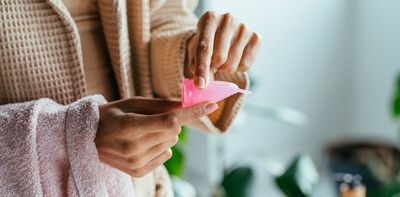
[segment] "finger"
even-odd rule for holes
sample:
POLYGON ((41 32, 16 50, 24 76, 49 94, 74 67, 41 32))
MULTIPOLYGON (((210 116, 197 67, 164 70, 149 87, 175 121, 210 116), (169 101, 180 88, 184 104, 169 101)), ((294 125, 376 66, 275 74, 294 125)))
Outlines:
POLYGON ((166 143, 175 141, 180 132, 180 127, 179 129, 171 130, 172 129, 161 131, 163 132, 153 133, 155 132, 145 135, 144 135, 140 138, 139 138, 132 142, 125 144, 124 143, 120 145, 119 150, 120 154, 125 157, 130 157, 134 155, 141 154, 154 147, 161 144, 166 144, 166 143))
MULTIPOLYGON (((115 143, 112 143, 111 146, 108 151, 114 154, 127 158, 132 156, 133 155, 141 154, 143 152, 157 145, 165 143, 169 140, 174 140, 179 134, 181 130, 180 126, 179 128, 173 129, 169 129, 161 131, 157 130, 147 131, 147 133, 139 138, 134 138, 134 136, 133 135, 131 141, 127 140, 124 141, 126 142, 120 143, 116 143, 119 145, 115 145, 115 143)), ((125 137, 129 139, 130 136, 125 137)))
POLYGON ((132 176, 131 171, 134 168, 130 169, 129 166, 125 163, 120 163, 120 162, 116 160, 105 156, 99 155, 99 158, 101 162, 106 164, 117 169, 126 173, 132 176))
POLYGON ((122 162, 114 158, 112 158, 107 156, 103 156, 99 155, 100 161, 101 161, 106 164, 119 170, 133 177, 134 177, 138 178, 144 176, 145 174, 139 176, 137 173, 134 173, 138 170, 135 168, 131 167, 128 163, 124 161, 122 162))
POLYGON ((188 63, 187 61, 188 71, 190 72, 188 72, 186 77, 191 78, 193 78, 195 74, 195 58, 197 42, 198 39, 196 34, 193 38, 191 38, 188 44, 188 54, 187 52, 188 58, 188 63))
POLYGON ((179 109, 174 112, 174 116, 175 116, 179 125, 183 125, 198 119, 211 113, 218 109, 218 105, 216 103, 204 102, 206 103, 201 103, 190 107, 184 108, 179 109))
POLYGON ((247 25, 241 24, 239 28, 238 36, 237 37, 234 42, 233 42, 229 51, 228 58, 224 65, 223 64, 219 69, 227 72, 233 73, 236 71, 243 53, 243 51, 245 47, 249 40, 249 34, 247 25))
POLYGON ((121 165, 126 166, 132 169, 140 168, 144 166, 150 161, 156 157, 163 152, 175 145, 178 141, 178 137, 174 136, 164 140, 163 142, 155 145, 151 147, 149 147, 142 149, 137 149, 133 151, 121 152, 120 152, 116 154, 111 152, 100 150, 97 152, 104 158, 108 158, 121 165))
POLYGON ((130 174, 135 177, 141 177, 147 174, 155 169, 161 165, 166 161, 172 157, 172 151, 171 149, 167 149, 169 150, 165 151, 152 160, 142 168, 137 169, 133 170, 130 171, 130 174))
POLYGON ((234 27, 237 22, 236 21, 234 17, 229 13, 223 15, 221 23, 218 28, 215 38, 214 44, 214 48, 211 63, 211 69, 216 69, 223 65, 226 61, 228 56, 229 48, 231 44, 233 36, 234 36, 234 27))
POLYGON ((178 132, 180 131, 181 126, 174 114, 175 110, 174 111, 160 114, 152 115, 135 115, 136 123, 132 123, 133 127, 134 128, 139 130, 136 132, 140 132, 140 135, 155 133, 161 133, 166 131, 167 130, 178 132))
POLYGON ((116 155, 120 157, 123 157, 130 151, 136 150, 136 146, 140 145, 139 144, 135 144, 129 143, 132 141, 136 139, 139 139, 138 136, 131 136, 128 142, 127 138, 129 138, 125 135, 126 136, 121 136, 119 132, 114 136, 110 136, 110 138, 108 139, 102 139, 100 142, 97 137, 95 140, 96 146, 98 152, 116 155))
MULTIPOLYGON (((136 166, 143 167, 148 164, 148 163, 159 155, 173 146, 177 144, 178 140, 178 136, 176 136, 174 137, 169 139, 165 142, 152 147, 140 155, 143 155, 140 159, 136 160, 136 166)), ((129 160, 128 161, 129 163, 129 160)))
POLYGON ((198 29, 198 40, 196 48, 195 65, 196 66, 195 71, 195 83, 198 88, 205 88, 209 80, 210 66, 213 49, 214 39, 216 30, 217 30, 218 20, 217 16, 212 12, 206 12, 201 18, 199 22, 198 29))
MULTIPOLYGON (((101 161, 105 161, 105 163, 112 163, 113 165, 124 166, 127 168, 130 166, 128 165, 127 164, 127 158, 119 154, 115 154, 115 153, 103 150, 98 150, 98 154, 101 161)), ((132 167, 131 169, 133 169, 132 167)))
MULTIPOLYGON (((200 118, 209 114, 218 109, 218 105, 214 103, 205 102, 190 107, 184 108, 180 108, 172 112, 165 113, 156 115, 150 115, 143 117, 140 125, 136 125, 144 131, 149 132, 161 132, 167 129, 180 129, 181 126, 192 121, 200 118)), ((137 120, 137 115, 136 118, 137 120)))
POLYGON ((143 97, 135 97, 133 98, 128 99, 124 99, 114 102, 113 101, 114 105, 115 106, 123 111, 123 112, 128 113, 146 114, 156 114, 168 112, 180 107, 181 105, 181 101, 178 101, 166 99, 145 98, 143 97))
POLYGON ((238 71, 244 72, 247 71, 254 62, 255 58, 256 58, 260 51, 261 45, 261 40, 260 36, 256 33, 253 33, 249 42, 246 46, 244 50, 239 64, 238 71))
POLYGON ((148 135, 144 135, 137 141, 141 141, 143 145, 146 149, 150 147, 152 147, 158 144, 160 144, 164 142, 168 139, 172 139, 179 135, 180 131, 181 133, 181 128, 175 130, 171 129, 165 130, 161 132, 146 134, 148 135))
POLYGON ((178 124, 170 123, 174 120, 168 119, 164 121, 156 120, 156 117, 158 117, 162 114, 173 111, 182 107, 180 101, 176 101, 157 99, 159 100, 151 99, 143 99, 140 101, 141 105, 137 105, 136 100, 128 100, 124 103, 119 103, 120 106, 116 107, 124 110, 128 113, 122 113, 120 116, 120 124, 123 129, 122 132, 124 134, 123 137, 138 136, 154 132, 162 132, 167 128, 172 130, 179 131, 181 126, 175 126, 178 124), (132 111, 136 113, 130 113, 132 109, 132 111), (132 103, 132 105, 129 104, 132 103))
POLYGON ((125 163, 127 159, 128 158, 133 156, 131 155, 139 154, 140 152, 136 147, 132 146, 128 146, 121 144, 117 145, 116 144, 114 148, 101 149, 98 149, 99 156, 100 155, 101 155, 119 162, 121 163, 125 163))

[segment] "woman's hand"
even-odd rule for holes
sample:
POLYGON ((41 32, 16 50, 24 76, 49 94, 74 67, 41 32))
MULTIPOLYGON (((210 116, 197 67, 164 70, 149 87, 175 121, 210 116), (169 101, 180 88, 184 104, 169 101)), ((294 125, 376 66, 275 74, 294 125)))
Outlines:
POLYGON ((251 32, 245 24, 239 22, 229 13, 221 15, 208 11, 200 19, 197 25, 197 31, 191 39, 189 40, 187 49, 188 67, 185 72, 187 76, 190 75, 195 78, 195 83, 197 87, 202 88, 206 87, 209 81, 213 79, 214 73, 218 71, 224 71, 232 73, 239 71, 247 71, 255 59, 259 52, 261 43, 260 37, 257 33, 251 32))
POLYGON ((219 107, 214 103, 203 103, 187 108, 181 108, 181 103, 175 101, 155 99, 146 99, 141 97, 122 100, 105 104, 100 107, 100 121, 98 130, 95 141, 99 154, 100 160, 134 177, 140 177, 146 174, 162 164, 172 156, 171 147, 175 145, 178 141, 178 135, 183 124, 187 123, 209 114, 219 107))

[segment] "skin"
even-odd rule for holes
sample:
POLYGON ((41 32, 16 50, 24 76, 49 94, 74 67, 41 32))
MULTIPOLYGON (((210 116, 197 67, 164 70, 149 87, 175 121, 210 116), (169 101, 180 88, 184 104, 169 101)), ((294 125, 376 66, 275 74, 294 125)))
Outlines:
POLYGON ((100 106, 100 119, 99 128, 95 140, 99 155, 101 161, 122 171, 134 177, 142 177, 162 164, 172 156, 171 147, 175 145, 178 141, 178 136, 181 126, 211 113, 219 107, 214 103, 203 103, 187 108, 181 108, 181 103, 176 101, 157 99, 149 99, 138 97, 108 103, 100 106))
POLYGON ((213 79, 214 74, 218 71, 231 73, 247 71, 259 53, 261 45, 261 39, 258 34, 249 30, 248 26, 239 22, 231 13, 219 14, 208 11, 199 20, 197 27, 197 31, 188 43, 187 51, 188 65, 185 72, 187 77, 194 77, 196 86, 199 88, 205 88, 209 82, 213 79))
MULTIPOLYGON (((176 101, 155 99, 148 99, 140 97, 134 97, 104 104, 100 108, 100 122, 95 141, 101 161, 122 171, 134 177, 142 177, 162 164, 172 156, 171 147, 177 143, 181 126, 214 112, 219 106, 214 103, 203 103, 187 108, 181 108, 181 103, 176 101)), ((184 70, 186 77, 193 77, 197 87, 204 89, 217 71, 233 73, 247 71, 255 59, 260 50, 261 40, 258 34, 250 31, 247 26, 239 22, 229 13, 220 15, 213 12, 206 12, 200 19, 197 26, 197 31, 188 41, 186 58, 188 63, 184 70)))

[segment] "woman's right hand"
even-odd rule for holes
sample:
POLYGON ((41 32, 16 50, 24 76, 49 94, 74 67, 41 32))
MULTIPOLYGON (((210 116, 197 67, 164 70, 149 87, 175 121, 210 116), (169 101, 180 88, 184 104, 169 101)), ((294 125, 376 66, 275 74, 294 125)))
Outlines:
POLYGON ((172 156, 171 147, 175 145, 178 141, 178 136, 181 126, 211 113, 219 107, 214 103, 203 103, 187 108, 181 108, 181 102, 158 99, 148 99, 141 97, 135 97, 105 104, 100 107, 100 121, 98 130, 95 141, 101 161, 122 171, 134 177, 142 177, 162 164, 172 156))

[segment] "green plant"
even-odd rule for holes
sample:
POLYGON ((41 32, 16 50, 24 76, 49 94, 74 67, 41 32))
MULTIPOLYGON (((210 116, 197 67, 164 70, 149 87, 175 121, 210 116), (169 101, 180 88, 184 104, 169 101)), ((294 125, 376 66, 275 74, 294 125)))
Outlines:
POLYGON ((300 154, 295 158, 283 174, 277 177, 276 177, 275 181, 277 185, 284 194, 289 197, 308 197, 312 195, 319 181, 319 175, 315 166, 310 156, 304 154, 300 154))
POLYGON ((224 194, 220 196, 233 197, 246 197, 251 196, 251 187, 253 183, 254 179, 254 173, 252 169, 250 167, 246 166, 241 166, 243 167, 238 167, 233 169, 228 172, 225 172, 225 174, 222 181, 221 186, 224 192, 224 194))
POLYGON ((400 119, 400 73, 397 78, 396 83, 395 91, 392 103, 392 112, 394 117, 400 119))
POLYGON ((171 176, 182 177, 184 170, 185 160, 184 149, 187 144, 187 136, 188 128, 185 126, 181 126, 181 131, 178 137, 179 137, 179 141, 178 142, 175 146, 171 148, 173 153, 173 156, 166 162, 164 164, 167 170, 171 176))
MULTIPOLYGON (((285 196, 290 197, 308 197, 312 196, 319 182, 319 175, 315 166, 311 158, 308 154, 300 154, 295 157, 286 170, 277 170, 275 165, 275 170, 270 169, 272 163, 263 167, 268 173, 274 177, 276 184, 285 196), (279 173, 279 175, 274 173, 279 173)), ((232 167, 225 171, 222 181, 214 190, 213 197, 247 197, 252 196, 253 188, 256 180, 255 177, 256 171, 254 166, 246 165, 238 165, 240 166, 232 167)), ((260 159, 258 162, 263 163, 260 159)))

